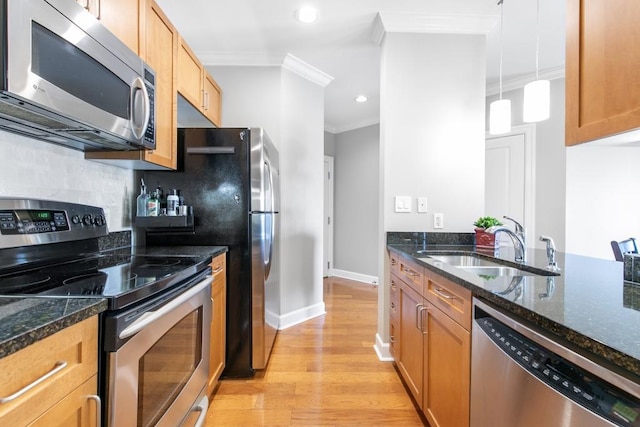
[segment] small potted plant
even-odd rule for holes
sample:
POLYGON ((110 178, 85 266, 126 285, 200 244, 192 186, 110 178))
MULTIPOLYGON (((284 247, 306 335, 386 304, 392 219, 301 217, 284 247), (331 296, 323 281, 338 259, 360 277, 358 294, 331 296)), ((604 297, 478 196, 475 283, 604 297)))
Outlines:
POLYGON ((495 234, 487 233, 485 231, 488 227, 503 225, 498 219, 488 216, 478 218, 474 223, 475 229, 476 247, 482 249, 495 249, 496 247, 495 234))

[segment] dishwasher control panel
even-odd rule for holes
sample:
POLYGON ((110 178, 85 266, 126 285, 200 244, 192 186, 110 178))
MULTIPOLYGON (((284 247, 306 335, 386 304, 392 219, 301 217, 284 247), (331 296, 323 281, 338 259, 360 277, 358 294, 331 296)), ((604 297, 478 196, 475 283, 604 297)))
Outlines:
POLYGON ((513 360, 541 381, 573 401, 615 424, 621 426, 640 426, 640 402, 632 396, 596 376, 577 366, 515 331, 498 320, 489 316, 474 319, 476 323, 497 346, 513 360))

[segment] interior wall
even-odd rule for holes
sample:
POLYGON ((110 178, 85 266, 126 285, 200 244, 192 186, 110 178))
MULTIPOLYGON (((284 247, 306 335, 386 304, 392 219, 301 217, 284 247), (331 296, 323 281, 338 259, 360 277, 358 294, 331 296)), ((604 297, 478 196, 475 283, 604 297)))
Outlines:
MULTIPOLYGON (((550 119, 535 123, 536 132, 535 175, 535 228, 537 236, 528 236, 528 246, 544 249, 546 245, 537 238, 542 234, 552 237, 559 251, 565 251, 566 243, 565 221, 566 213, 565 203, 566 195, 566 149, 564 144, 565 100, 565 78, 551 80, 551 98, 550 119)), ((524 124, 522 117, 524 94, 523 88, 503 92, 503 98, 512 100, 512 126, 524 124)), ((489 111, 489 104, 498 98, 498 94, 487 97, 486 111, 489 111)), ((489 128, 489 119, 487 114, 485 126, 489 128)))
POLYGON ((336 134, 329 132, 325 131, 324 134, 324 155, 328 156, 335 157, 336 153, 336 134))
POLYGON ((377 277, 378 271, 377 249, 378 205, 379 190, 378 185, 379 175, 378 171, 379 161, 379 124, 336 134, 334 175, 335 179, 334 184, 335 191, 334 206, 334 268, 347 272, 377 277))
POLYGON ((3 154, 0 158, 0 197, 18 197, 44 199, 93 205, 104 208, 109 232, 131 229, 132 201, 139 190, 133 183, 133 171, 113 166, 85 160, 83 152, 6 132, 0 130, 0 150, 3 154))
POLYGON ((378 335, 383 342, 388 342, 388 268, 386 264, 385 237, 386 231, 433 231, 433 212, 444 213, 444 232, 469 232, 484 209, 484 166, 486 37, 482 35, 416 34, 386 33, 382 46, 381 73, 380 172, 380 213, 378 250, 380 279, 385 281, 378 294, 378 335), (427 214, 418 214, 413 204, 411 213, 394 213, 394 198, 398 195, 417 197, 428 197, 427 214))
POLYGON ((279 151, 281 187, 281 229, 280 252, 281 296, 281 317, 312 307, 322 306, 323 204, 323 180, 324 88, 281 67, 260 67, 218 66, 207 68, 224 90, 222 116, 223 126, 249 126, 265 128, 279 151))
POLYGON ((595 146, 587 143, 567 148, 566 232, 566 252, 599 258, 614 259, 610 244, 610 240, 623 240, 630 237, 640 238, 640 192, 634 183, 636 171, 640 162, 640 147, 617 147, 595 146))

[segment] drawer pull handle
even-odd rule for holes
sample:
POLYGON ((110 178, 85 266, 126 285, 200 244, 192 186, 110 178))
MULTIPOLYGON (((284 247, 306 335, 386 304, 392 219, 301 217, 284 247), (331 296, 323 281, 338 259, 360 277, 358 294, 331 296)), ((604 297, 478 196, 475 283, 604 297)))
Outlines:
POLYGON ((395 343, 395 337, 392 335, 391 334, 389 338, 391 343, 395 343))
POLYGON ((434 288, 435 293, 442 297, 443 298, 450 300, 456 299, 457 298, 453 295, 450 295, 444 292, 442 288, 434 288))
POLYGON ((393 302, 391 302, 390 308, 393 309, 395 309, 395 303, 393 302))
POLYGON ((394 266, 398 263, 397 262, 395 259, 391 259, 391 265, 394 266))
POLYGON ((9 396, 0 398, 0 405, 14 400, 44 381, 51 377, 62 370, 67 366, 67 361, 58 361, 52 370, 42 376, 13 394, 9 396))
POLYGON ((101 426, 102 417, 101 416, 101 400, 99 396, 97 395, 90 395, 86 397, 88 398, 87 399, 95 401, 96 405, 96 426, 99 427, 101 426))
POLYGON ((404 270, 405 274, 409 275, 410 276, 415 277, 419 275, 419 274, 411 270, 412 269, 405 268, 404 270))
POLYGON ((420 317, 421 309, 423 306, 422 304, 417 304, 415 309, 416 311, 415 319, 415 323, 416 329, 421 330, 422 330, 421 321, 420 317))
POLYGON ((222 270, 222 266, 218 266, 211 272, 214 274, 220 272, 222 270))
POLYGON ((427 335, 428 331, 427 332, 424 328, 422 311, 427 311, 428 313, 428 308, 423 306, 424 307, 421 307, 419 312, 420 320, 420 328, 418 328, 422 331, 423 335, 427 335))

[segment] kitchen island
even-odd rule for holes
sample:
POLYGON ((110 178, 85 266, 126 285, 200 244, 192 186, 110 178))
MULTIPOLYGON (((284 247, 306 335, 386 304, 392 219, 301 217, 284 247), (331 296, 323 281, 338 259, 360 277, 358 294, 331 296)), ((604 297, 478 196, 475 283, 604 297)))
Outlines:
MULTIPOLYGON (((469 272, 429 257, 429 255, 465 253, 476 253, 474 245, 421 244, 411 243, 388 243, 387 247, 414 261, 423 267, 471 291, 473 296, 490 302, 545 332, 553 339, 640 384, 640 285, 623 281, 623 263, 557 252, 556 258, 560 269, 558 276, 531 275, 515 278, 507 276, 488 277, 469 272)), ((528 249, 526 265, 544 270, 548 264, 545 250, 528 249)), ((523 267, 514 262, 514 252, 512 247, 502 247, 493 256, 501 262, 514 267, 523 267)))

